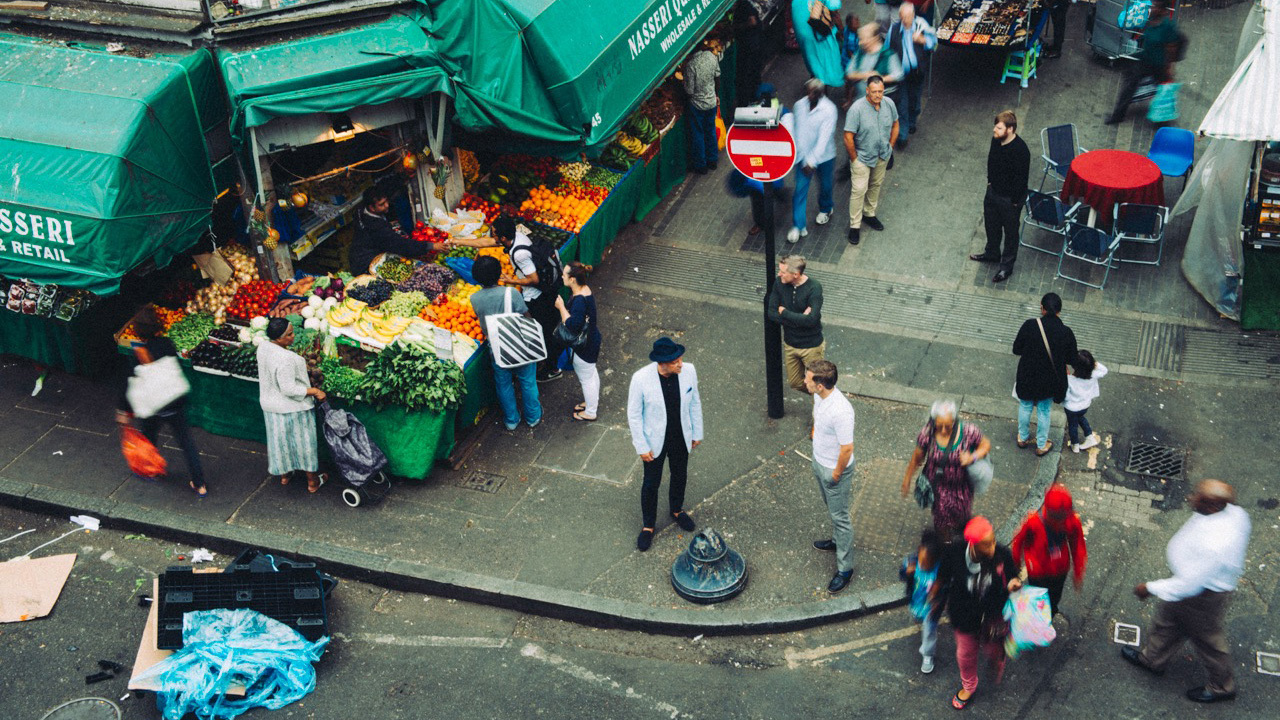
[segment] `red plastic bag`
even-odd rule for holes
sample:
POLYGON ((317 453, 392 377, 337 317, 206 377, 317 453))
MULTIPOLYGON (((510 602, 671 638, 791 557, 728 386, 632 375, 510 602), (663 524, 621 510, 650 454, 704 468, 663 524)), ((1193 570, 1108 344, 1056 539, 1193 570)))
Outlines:
POLYGON ((725 150, 727 139, 727 131, 725 123, 721 116, 719 108, 717 105, 717 112, 715 120, 715 124, 717 136, 717 144, 719 150, 725 150))
POLYGON ((122 428, 122 452, 132 472, 137 475, 144 478, 154 478, 163 476, 167 470, 167 464, 154 445, 136 428, 127 426, 122 428))

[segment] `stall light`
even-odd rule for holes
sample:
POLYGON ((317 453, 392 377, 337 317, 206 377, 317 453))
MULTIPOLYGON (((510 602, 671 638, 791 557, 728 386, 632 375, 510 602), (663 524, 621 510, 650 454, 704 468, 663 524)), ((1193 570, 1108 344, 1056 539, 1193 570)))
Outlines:
POLYGON ((338 142, 348 140, 354 137, 356 128, 347 114, 336 114, 331 116, 333 136, 333 141, 338 142))

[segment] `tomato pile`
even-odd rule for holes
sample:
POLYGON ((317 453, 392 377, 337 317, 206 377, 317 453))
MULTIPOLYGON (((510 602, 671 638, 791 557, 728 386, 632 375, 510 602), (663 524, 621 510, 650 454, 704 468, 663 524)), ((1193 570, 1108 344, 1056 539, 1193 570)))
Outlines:
POLYGON ((264 280, 251 280, 240 286, 226 312, 228 317, 243 320, 248 320, 257 316, 265 316, 271 309, 280 293, 285 287, 286 283, 275 283, 264 280))
POLYGON ((418 221, 415 228, 411 234, 413 240, 439 243, 449 239, 449 235, 444 231, 429 226, 422 221, 418 221))
POLYGON ((499 205, 485 200, 469 193, 464 194, 459 204, 459 209, 464 210, 477 210, 484 214, 486 223, 492 223, 495 218, 501 213, 501 209, 499 205))

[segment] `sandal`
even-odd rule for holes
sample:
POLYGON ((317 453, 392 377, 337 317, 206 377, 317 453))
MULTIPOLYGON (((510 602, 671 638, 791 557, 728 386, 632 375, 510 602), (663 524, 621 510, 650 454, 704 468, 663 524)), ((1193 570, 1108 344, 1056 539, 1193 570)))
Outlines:
POLYGON ((972 693, 967 699, 961 699, 958 690, 951 700, 952 707, 957 710, 964 710, 974 697, 972 693))
POLYGON ((586 408, 586 402, 576 404, 573 409, 576 412, 583 412, 586 408))
POLYGON ((207 486, 205 485, 196 486, 194 481, 190 481, 189 486, 199 499, 204 499, 207 495, 207 486))
POLYGON ((313 494, 319 491, 320 488, 327 482, 328 478, 327 473, 321 473, 317 475, 317 480, 315 484, 308 482, 308 492, 313 494))
POLYGON ((291 477, 291 473, 287 473, 280 476, 280 485, 288 485, 290 481, 291 477))
POLYGON ((1018 448, 1024 449, 1032 446, 1032 442, 1030 439, 1024 440, 1019 439, 1016 442, 1018 448))
POLYGON ((1054 445, 1053 441, 1049 440, 1043 448, 1038 448, 1035 452, 1036 456, 1041 457, 1049 453, 1052 449, 1054 445))
POLYGON ((574 421, 578 421, 593 422, 597 420, 597 417, 594 416, 590 417, 586 416, 580 411, 574 412, 571 416, 574 421))

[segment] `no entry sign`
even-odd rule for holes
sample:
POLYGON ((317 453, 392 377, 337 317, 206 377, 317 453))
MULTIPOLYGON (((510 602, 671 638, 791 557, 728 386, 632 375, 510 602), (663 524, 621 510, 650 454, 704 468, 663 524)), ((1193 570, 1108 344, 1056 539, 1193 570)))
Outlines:
POLYGON ((729 158, 737 170, 749 178, 765 182, 780 180, 788 174, 794 165, 796 150, 791 133, 782 125, 769 129, 733 125, 727 131, 726 146, 729 158))

